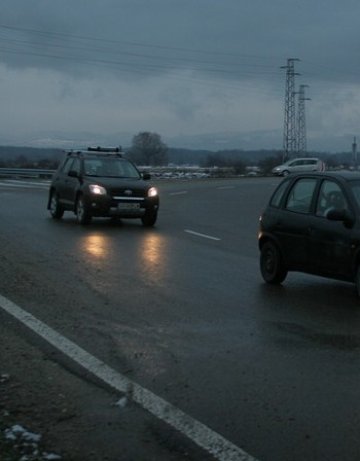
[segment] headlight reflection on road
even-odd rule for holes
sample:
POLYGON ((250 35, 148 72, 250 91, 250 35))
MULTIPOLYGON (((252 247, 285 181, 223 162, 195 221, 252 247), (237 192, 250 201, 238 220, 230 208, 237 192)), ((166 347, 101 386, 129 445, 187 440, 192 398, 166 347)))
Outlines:
POLYGON ((85 236, 82 242, 83 250, 89 255, 97 260, 104 259, 109 255, 110 249, 110 243, 109 239, 105 236, 100 234, 92 234, 85 236))
POLYGON ((144 237, 140 246, 140 256, 143 269, 149 281, 156 283, 160 282, 166 272, 167 260, 167 243, 165 238, 155 233, 147 233, 144 237))

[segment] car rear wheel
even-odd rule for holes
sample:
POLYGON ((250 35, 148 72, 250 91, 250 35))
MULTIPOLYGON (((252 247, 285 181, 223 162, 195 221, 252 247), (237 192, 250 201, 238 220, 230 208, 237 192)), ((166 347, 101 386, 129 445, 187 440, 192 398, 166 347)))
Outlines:
POLYGON ((274 284, 281 284, 285 279, 287 275, 287 271, 283 264, 281 255, 279 250, 277 246, 272 242, 265 242, 261 249, 260 260, 260 268, 262 276, 267 283, 274 284))
POLYGON ((147 211, 143 217, 141 218, 142 224, 146 227, 152 227, 155 223, 157 219, 157 212, 155 211, 147 211))
POLYGON ((76 207, 76 214, 77 220, 81 225, 85 225, 90 223, 91 221, 91 215, 88 209, 85 204, 82 196, 79 196, 77 200, 76 207))
POLYGON ((52 192, 50 199, 50 213, 53 219, 61 219, 64 213, 64 210, 59 201, 58 194, 57 196, 56 192, 52 192))

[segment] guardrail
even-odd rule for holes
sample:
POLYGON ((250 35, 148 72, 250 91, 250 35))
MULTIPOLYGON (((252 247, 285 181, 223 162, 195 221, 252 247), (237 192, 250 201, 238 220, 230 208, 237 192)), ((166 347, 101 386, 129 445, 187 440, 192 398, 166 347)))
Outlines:
POLYGON ((51 178, 55 171, 56 170, 45 169, 23 168, 0 168, 0 177, 25 178, 51 178))
MULTIPOLYGON (((171 179, 176 178, 181 179, 204 178, 212 177, 217 178, 221 177, 223 178, 236 176, 232 168, 220 168, 214 167, 210 168, 188 167, 147 167, 142 166, 138 169, 143 172, 150 172, 153 179, 160 178, 171 179)), ((0 178, 37 178, 48 179, 52 177, 56 170, 50 169, 22 168, 0 168, 0 178)), ((257 172, 252 171, 243 176, 258 176, 257 172)))

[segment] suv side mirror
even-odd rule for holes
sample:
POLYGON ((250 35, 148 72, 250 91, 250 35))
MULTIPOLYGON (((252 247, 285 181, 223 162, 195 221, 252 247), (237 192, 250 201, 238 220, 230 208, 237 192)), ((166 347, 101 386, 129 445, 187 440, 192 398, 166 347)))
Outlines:
POLYGON ((150 180, 151 178, 151 174, 149 173, 143 173, 142 176, 144 180, 150 180))

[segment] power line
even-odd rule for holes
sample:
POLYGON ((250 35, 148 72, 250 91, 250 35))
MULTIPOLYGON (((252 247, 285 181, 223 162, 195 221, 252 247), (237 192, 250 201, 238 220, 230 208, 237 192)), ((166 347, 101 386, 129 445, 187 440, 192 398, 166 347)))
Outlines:
POLYGON ((18 55, 25 55, 31 57, 49 58, 60 61, 71 61, 75 63, 79 63, 79 59, 83 63, 92 65, 102 69, 104 66, 112 68, 118 72, 133 74, 135 72, 144 76, 149 76, 149 73, 153 75, 158 75, 159 70, 167 70, 167 77, 182 81, 186 81, 203 86, 214 87, 230 90, 239 91, 253 92, 257 94, 262 93, 268 95, 274 95, 274 90, 268 91, 266 88, 262 89, 257 86, 251 85, 248 83, 238 83, 231 79, 231 85, 227 82, 225 83, 221 80, 208 78, 205 80, 197 77, 180 75, 174 67, 170 67, 139 63, 130 63, 122 61, 114 61, 102 59, 88 58, 80 58, 77 56, 62 56, 50 54, 6 49, 0 47, 0 52, 18 55))
MULTIPOLYGON (((128 73, 135 72, 140 75, 156 74, 165 72, 170 75, 179 70, 197 72, 187 79, 194 82, 236 89, 244 89, 244 81, 240 87, 235 78, 250 79, 260 76, 259 68, 263 68, 260 75, 274 78, 277 74, 272 67, 261 64, 240 63, 232 59, 231 63, 205 60, 196 60, 183 57, 165 56, 129 52, 115 49, 111 47, 93 47, 77 40, 89 40, 109 44, 123 44, 123 42, 98 38, 81 36, 56 32, 41 31, 32 29, 0 25, 0 29, 26 33, 35 33, 41 36, 56 38, 60 37, 60 42, 48 40, 44 43, 33 39, 31 41, 18 38, 0 37, 0 43, 6 44, 2 49, 2 53, 62 61, 68 60, 72 62, 90 64, 99 68, 110 67, 128 73), (206 74, 211 76, 210 80, 202 81, 198 78, 202 74, 206 74), (121 58, 119 60, 107 58, 107 55, 114 55, 121 58), (220 82, 219 77, 226 78, 220 82), (124 56, 130 59, 124 61, 124 56), (97 57, 101 52, 101 58, 97 57)), ((263 88, 256 91, 249 81, 247 84, 250 91, 263 92, 267 94, 274 94, 274 90, 263 88)), ((229 56, 229 53, 222 53, 221 56, 229 56)), ((205 52, 209 54, 219 55, 219 53, 205 52)), ((160 47, 167 49, 176 49, 171 47, 160 47)), ((144 45, 152 49, 153 45, 144 45)), ((34 65, 34 60, 27 65, 34 65)), ((187 51, 195 51, 182 48, 187 51)), ((172 78, 178 78, 174 74, 172 78)), ((256 84, 257 79, 252 82, 256 84)))
POLYGON ((69 34, 61 32, 40 30, 36 29, 0 24, 0 28, 4 29, 29 33, 33 33, 45 36, 68 38, 80 40, 87 40, 93 42, 99 42, 111 44, 126 45, 163 50, 187 52, 193 54, 203 54, 217 56, 224 56, 240 58, 257 59, 279 59, 279 56, 261 56, 257 55, 233 53, 204 50, 194 48, 176 47, 138 42, 109 39, 83 35, 69 34))
MULTIPOLYGON (((275 76, 274 67, 238 62, 239 61, 224 62, 194 59, 185 57, 171 56, 161 56, 150 54, 137 53, 110 48, 101 48, 83 45, 80 46, 76 43, 67 42, 63 44, 47 42, 37 42, 11 38, 0 36, 0 42, 6 45, 14 46, 6 49, 12 52, 19 50, 24 54, 28 48, 33 54, 35 49, 38 55, 43 54, 43 57, 51 57, 58 58, 60 53, 62 58, 68 57, 73 60, 74 56, 66 54, 67 51, 80 52, 81 59, 89 53, 94 56, 100 53, 103 61, 105 55, 112 55, 129 58, 135 64, 143 64, 148 67, 158 68, 159 70, 173 68, 187 68, 202 72, 223 74, 223 76, 236 77, 249 77, 259 75, 259 68, 262 67, 262 75, 275 76)), ((89 59, 94 59, 91 55, 89 59)))

